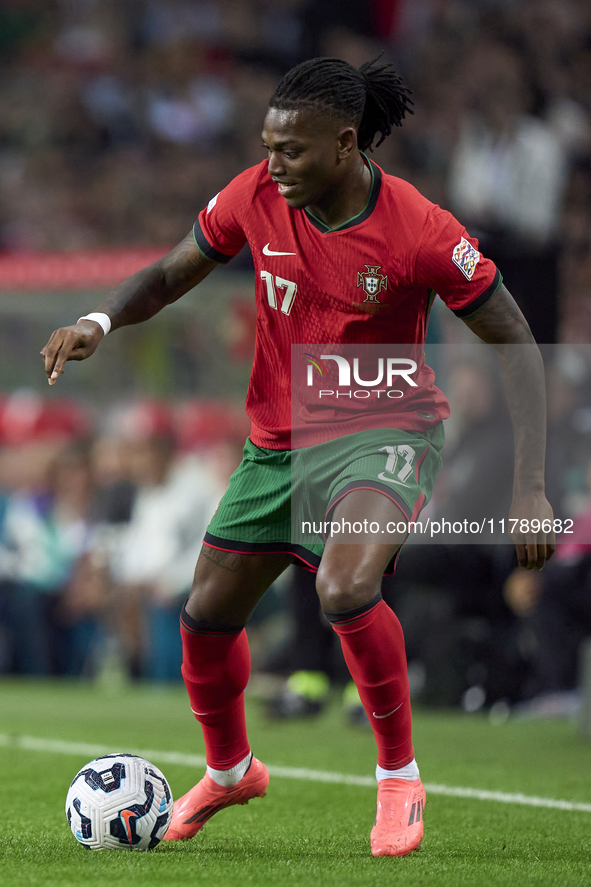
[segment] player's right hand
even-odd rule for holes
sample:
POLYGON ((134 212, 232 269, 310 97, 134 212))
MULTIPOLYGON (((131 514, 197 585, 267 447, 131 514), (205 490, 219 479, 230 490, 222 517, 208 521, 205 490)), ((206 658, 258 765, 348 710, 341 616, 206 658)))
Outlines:
POLYGON ((61 328, 53 332, 48 342, 40 353, 45 365, 45 371, 50 385, 54 385, 58 378, 64 371, 66 360, 83 360, 93 354, 104 335, 102 327, 96 321, 84 319, 71 326, 61 328))

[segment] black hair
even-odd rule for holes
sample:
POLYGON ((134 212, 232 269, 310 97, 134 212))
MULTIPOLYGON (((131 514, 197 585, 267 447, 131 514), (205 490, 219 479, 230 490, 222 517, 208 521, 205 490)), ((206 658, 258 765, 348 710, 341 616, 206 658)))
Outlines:
POLYGON ((382 134, 375 147, 380 145, 391 132, 393 126, 401 126, 406 113, 413 113, 411 91, 389 63, 377 64, 382 56, 355 68, 344 60, 333 58, 316 58, 305 61, 288 71, 280 82, 269 102, 269 106, 285 110, 297 110, 306 108, 330 115, 338 120, 346 120, 357 129, 359 150, 371 150, 377 133, 382 134))

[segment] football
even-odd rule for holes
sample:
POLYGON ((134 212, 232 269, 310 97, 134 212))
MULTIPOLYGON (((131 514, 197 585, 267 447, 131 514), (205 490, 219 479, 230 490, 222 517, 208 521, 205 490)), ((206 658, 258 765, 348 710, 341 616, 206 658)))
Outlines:
POLYGON ((65 807, 67 819, 72 832, 80 843, 90 849, 98 849, 146 851, 153 849, 162 839, 168 829, 172 817, 173 799, 166 779, 159 769, 143 758, 132 754, 121 753, 107 755, 91 761, 77 773, 69 788, 65 807))

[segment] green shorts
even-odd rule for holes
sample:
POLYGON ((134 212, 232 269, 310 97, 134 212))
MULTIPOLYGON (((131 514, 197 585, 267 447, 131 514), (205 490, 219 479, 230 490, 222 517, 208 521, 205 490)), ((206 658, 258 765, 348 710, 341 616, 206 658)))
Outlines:
POLYGON ((319 565, 326 539, 325 522, 330 520, 336 504, 352 490, 371 489, 381 492, 397 504, 401 511, 401 520, 415 520, 431 496, 435 479, 442 463, 441 452, 444 442, 444 425, 440 424, 424 432, 407 432, 389 428, 357 432, 326 443, 291 451, 260 448, 247 439, 243 453, 243 460, 230 479, 229 485, 207 530, 204 542, 211 547, 238 553, 289 553, 314 572, 319 565))

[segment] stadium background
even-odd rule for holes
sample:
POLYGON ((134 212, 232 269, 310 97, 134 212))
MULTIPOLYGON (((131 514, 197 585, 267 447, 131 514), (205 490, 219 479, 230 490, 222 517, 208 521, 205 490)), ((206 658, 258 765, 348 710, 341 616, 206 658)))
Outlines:
MULTIPOLYGON (((37 354, 52 330, 93 309, 106 289, 165 252, 188 232, 202 206, 240 170, 261 160, 260 128, 269 96, 282 72, 311 55, 337 55, 357 65, 384 50, 413 88, 417 112, 374 153, 377 162, 456 214, 497 262, 541 343, 588 343, 591 332, 591 14, 584 0, 471 0, 377 0, 342 4, 328 0, 128 0, 122 4, 105 0, 11 0, 0 5, 0 527, 0 672, 94 677, 107 674, 162 680, 178 677, 177 613, 192 571, 197 541, 247 433, 242 407, 251 359, 255 320, 248 250, 152 322, 111 335, 90 362, 74 364, 50 391, 37 354)), ((506 551, 497 561, 471 546, 458 572, 457 553, 442 571, 440 555, 413 578, 412 569, 401 579, 411 647, 418 615, 429 616, 429 642, 416 640, 416 678, 425 702, 476 707, 518 703, 549 689, 532 652, 536 629, 530 589, 502 592, 514 565, 506 551), (443 618, 454 639, 436 654, 432 645, 443 618)), ((585 461, 591 424, 585 351, 552 377, 551 414, 561 428, 556 495, 586 500, 585 461)), ((449 380, 458 408, 449 436, 458 450, 472 429, 494 449, 504 444, 494 398, 482 395, 482 380, 474 369, 449 380)), ((252 632, 256 669, 288 672, 291 623, 284 590, 278 589, 259 610, 252 632)), ((464 340, 461 325, 437 309, 429 332, 433 342, 464 340)), ((573 645, 589 628, 584 604, 566 634, 573 645)), ((587 572, 576 579, 584 593, 587 572)))

